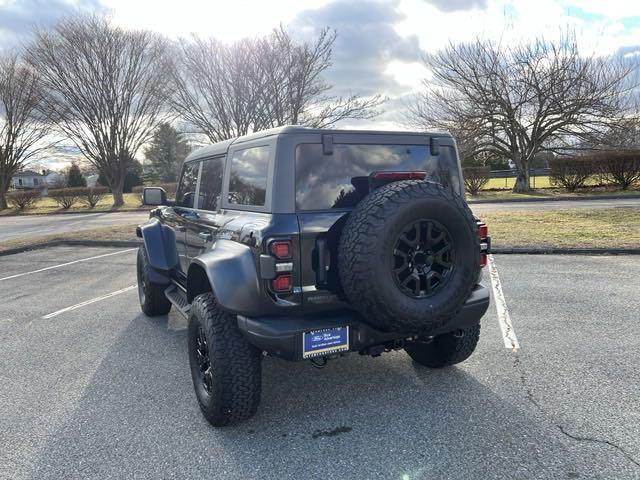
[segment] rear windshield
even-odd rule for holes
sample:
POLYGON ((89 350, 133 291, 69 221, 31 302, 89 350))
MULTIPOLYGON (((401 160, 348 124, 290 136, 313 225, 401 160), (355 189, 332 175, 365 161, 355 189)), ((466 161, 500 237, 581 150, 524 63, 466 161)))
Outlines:
POLYGON ((431 156, 429 146, 419 145, 373 145, 333 144, 333 155, 322 155, 322 144, 301 144, 296 147, 296 206, 298 210, 321 210, 333 208, 353 208, 368 192, 368 176, 375 171, 406 171, 419 170, 427 172, 427 178, 460 192, 460 183, 458 167, 453 147, 441 146, 439 155, 431 156))

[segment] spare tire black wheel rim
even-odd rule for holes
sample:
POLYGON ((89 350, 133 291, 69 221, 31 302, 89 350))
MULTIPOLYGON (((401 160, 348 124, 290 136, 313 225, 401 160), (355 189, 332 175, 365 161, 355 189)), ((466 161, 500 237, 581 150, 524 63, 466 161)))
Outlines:
POLYGON ((393 277, 400 290, 409 297, 422 299, 433 295, 443 288, 451 276, 454 266, 455 253, 453 241, 447 229, 439 222, 429 219, 420 219, 409 224, 402 229, 393 247, 393 277))
POLYGON ((202 386, 205 392, 210 395, 212 392, 212 372, 208 345, 204 331, 200 326, 196 339, 195 352, 198 365, 198 369, 202 386))

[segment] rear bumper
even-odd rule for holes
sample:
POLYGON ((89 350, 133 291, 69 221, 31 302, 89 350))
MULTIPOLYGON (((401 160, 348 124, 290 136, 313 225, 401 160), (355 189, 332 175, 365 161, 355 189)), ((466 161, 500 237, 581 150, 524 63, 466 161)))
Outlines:
MULTIPOLYGON (((302 360, 303 332, 343 326, 349 326, 349 350, 360 352, 370 347, 389 343, 406 338, 412 335, 399 332, 382 332, 371 327, 362 321, 362 317, 355 312, 348 310, 329 312, 320 315, 308 316, 296 315, 284 317, 267 316, 259 317, 247 317, 238 315, 238 326, 243 333, 254 346, 273 355, 289 360, 302 360)), ((450 320, 445 326, 433 331, 429 335, 438 335, 470 327, 478 323, 488 308, 490 300, 489 290, 478 283, 456 317, 450 320)))

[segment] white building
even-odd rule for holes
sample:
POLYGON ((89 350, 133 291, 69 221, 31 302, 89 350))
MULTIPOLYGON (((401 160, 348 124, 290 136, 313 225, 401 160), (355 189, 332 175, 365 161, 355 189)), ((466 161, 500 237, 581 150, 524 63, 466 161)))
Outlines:
POLYGON ((45 175, 31 170, 27 170, 16 173, 11 180, 11 185, 16 189, 40 189, 45 188, 47 184, 45 175))

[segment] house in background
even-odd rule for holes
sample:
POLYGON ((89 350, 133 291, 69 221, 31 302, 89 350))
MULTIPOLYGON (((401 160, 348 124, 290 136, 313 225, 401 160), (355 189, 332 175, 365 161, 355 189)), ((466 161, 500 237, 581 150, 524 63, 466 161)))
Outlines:
POLYGON ((36 189, 40 190, 42 195, 48 195, 48 189, 64 188, 66 179, 64 174, 54 172, 47 170, 43 170, 39 172, 32 170, 24 170, 12 176, 11 183, 11 187, 17 190, 30 189, 36 189))
POLYGON ((46 176, 42 173, 37 172, 32 170, 25 170, 18 173, 12 176, 11 183, 12 187, 16 189, 41 189, 46 188, 47 184, 46 180, 46 176))
POLYGON ((91 175, 85 176, 87 187, 96 187, 99 176, 100 175, 95 174, 91 175))
POLYGON ((50 171, 46 170, 45 180, 47 187, 54 189, 57 188, 64 188, 66 183, 66 178, 64 174, 50 171))

